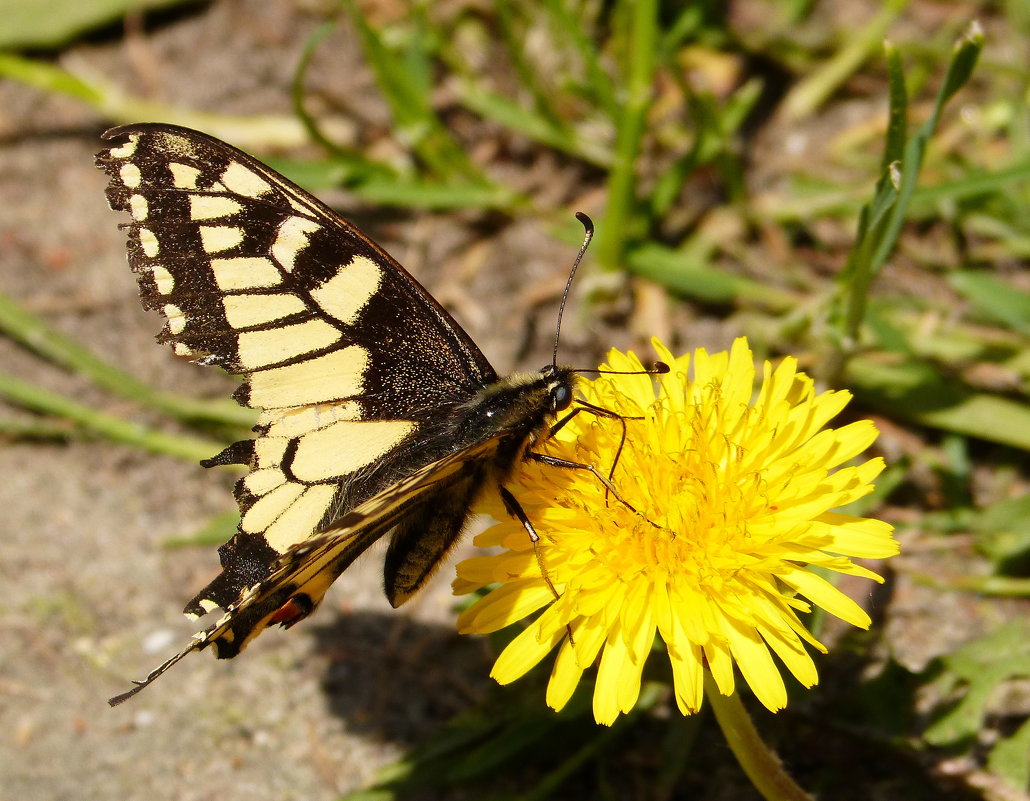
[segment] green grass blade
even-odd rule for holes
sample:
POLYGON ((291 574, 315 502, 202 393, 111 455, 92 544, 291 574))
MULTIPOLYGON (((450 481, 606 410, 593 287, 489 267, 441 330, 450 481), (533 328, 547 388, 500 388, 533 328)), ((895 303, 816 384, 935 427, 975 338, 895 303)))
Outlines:
POLYGON ((368 62, 374 72, 379 90, 390 107, 398 138, 409 146, 431 173, 441 179, 461 178, 471 183, 487 183, 485 179, 439 119, 431 102, 432 68, 428 55, 428 33, 423 5, 417 4, 412 15, 413 30, 407 38, 407 47, 401 51, 388 45, 384 33, 375 29, 352 0, 342 0, 355 23, 368 62))
POLYGON ((552 148, 580 158, 593 165, 606 168, 611 165, 613 157, 610 150, 602 140, 581 138, 573 127, 553 125, 546 117, 520 106, 509 97, 483 89, 465 80, 459 87, 459 98, 462 105, 482 117, 492 120, 521 135, 552 148))
POLYGON ((1030 334, 1030 293, 1022 291, 1010 283, 983 272, 972 270, 959 270, 948 275, 948 281, 951 286, 977 307, 981 314, 993 320, 1025 334, 1030 334))
POLYGON ((978 24, 973 23, 955 48, 930 116, 906 145, 901 168, 901 178, 898 201, 892 212, 890 220, 878 242, 878 246, 871 260, 871 272, 876 275, 893 249, 903 224, 912 194, 915 188, 928 144, 936 129, 943 107, 967 81, 971 75, 983 46, 983 33, 978 24))
POLYGON ((820 68, 795 85, 782 104, 782 114, 786 120, 796 120, 810 115, 830 97, 871 55, 880 44, 892 23, 911 0, 887 0, 876 15, 862 30, 847 37, 844 46, 820 68))
POLYGON ((626 255, 626 267, 633 273, 650 279, 683 296, 714 304, 730 304, 742 299, 775 311, 785 311, 796 307, 798 300, 796 296, 746 277, 738 276, 711 267, 702 255, 693 250, 674 250, 655 243, 646 243, 631 248, 626 255))
POLYGON ((570 44, 583 62, 586 79, 583 92, 595 102, 606 117, 612 120, 617 119, 620 112, 620 107, 615 86, 602 65, 600 53, 589 33, 593 26, 588 20, 574 17, 570 12, 568 0, 544 0, 543 6, 551 15, 554 20, 556 29, 570 44))
POLYGON ((231 427, 250 427, 255 421, 255 411, 238 406, 232 401, 200 401, 160 392, 107 363, 82 346, 58 333, 38 317, 23 309, 0 292, 0 331, 61 367, 84 376, 100 387, 142 406, 156 410, 182 421, 204 421, 231 427))
POLYGON ((6 374, 0 373, 0 396, 9 402, 30 410, 67 420, 97 436, 154 453, 168 455, 194 463, 211 456, 224 448, 225 443, 178 434, 168 434, 112 416, 43 389, 6 374))
MULTIPOLYGON (((505 49, 506 54, 514 70, 521 88, 529 93, 533 101, 533 114, 558 133, 571 134, 552 101, 554 90, 543 83, 537 70, 532 67, 525 55, 526 51, 524 44, 527 33, 525 21, 520 25, 512 0, 497 0, 493 5, 496 16, 496 21, 505 49)), ((536 14, 536 9, 520 4, 525 16, 536 14)))
POLYGON ((617 126, 614 164, 608 180, 607 206, 599 227, 595 253, 600 264, 608 270, 621 269, 627 243, 632 239, 631 222, 635 204, 636 164, 652 99, 652 86, 655 69, 655 52, 658 41, 658 8, 656 0, 641 0, 630 4, 622 3, 623 16, 628 17, 627 63, 623 70, 626 98, 616 118, 617 126))
POLYGON ((372 177, 387 177, 395 175, 396 171, 387 165, 369 159, 359 152, 342 146, 331 140, 322 130, 318 123, 308 112, 304 104, 304 82, 314 54, 320 43, 337 28, 335 21, 323 25, 312 34, 306 42, 295 70, 291 90, 291 99, 294 112, 304 127, 311 139, 332 154, 333 160, 336 164, 346 166, 347 183, 358 183, 372 177))
POLYGON ((929 365, 915 361, 887 364, 868 357, 855 357, 848 364, 844 379, 846 384, 862 400, 901 419, 979 439, 995 442, 1030 451, 1030 406, 1000 397, 972 391, 946 378, 929 365))
POLYGON ((178 5, 197 4, 200 0, 88 0, 49 0, 44 5, 37 0, 3 0, 0 4, 0 18, 4 19, 0 31, 0 49, 29 48, 55 49, 69 43, 84 33, 116 22, 130 13, 139 13, 153 9, 167 9, 178 5))
POLYGON ((133 123, 141 120, 172 123, 205 131, 245 149, 270 147, 291 148, 306 144, 308 139, 302 125, 294 117, 271 114, 240 116, 205 113, 145 100, 126 93, 97 77, 83 78, 53 65, 7 53, 0 53, 0 75, 46 92, 52 92, 71 97, 89 106, 116 123, 133 123))
MULTIPOLYGON (((876 270, 873 259, 890 219, 888 214, 898 201, 900 182, 898 170, 904 155, 907 132, 907 89, 900 57, 895 48, 888 43, 885 47, 889 90, 888 126, 882 162, 882 174, 876 185, 872 201, 861 209, 855 242, 839 280, 843 309, 837 311, 837 334, 844 351, 850 351, 856 342, 859 327, 865 316, 869 292, 876 270)), ((833 368, 838 369, 845 354, 837 354, 833 368)))

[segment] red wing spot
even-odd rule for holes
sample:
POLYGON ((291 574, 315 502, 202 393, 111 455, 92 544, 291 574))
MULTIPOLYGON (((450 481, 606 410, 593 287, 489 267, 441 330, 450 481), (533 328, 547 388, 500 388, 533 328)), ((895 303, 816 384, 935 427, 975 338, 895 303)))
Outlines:
POLYGON ((307 594, 299 594, 286 601, 269 619, 268 626, 279 624, 288 629, 312 613, 314 606, 310 598, 307 594))

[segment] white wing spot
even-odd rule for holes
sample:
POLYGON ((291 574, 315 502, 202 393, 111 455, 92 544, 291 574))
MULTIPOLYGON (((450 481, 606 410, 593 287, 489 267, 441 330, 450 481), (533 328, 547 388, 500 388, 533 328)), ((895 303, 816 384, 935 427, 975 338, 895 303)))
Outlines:
POLYGON ((305 311, 307 307, 301 299, 291 294, 241 294, 223 296, 222 301, 227 321, 234 329, 242 329, 257 326, 305 311))
POLYGON ((286 483, 286 477, 281 470, 274 468, 263 468, 254 470, 245 477, 243 484, 246 489, 255 496, 262 496, 286 483))
POLYGON ((270 409, 302 406, 358 397, 362 394, 364 383, 363 378, 370 362, 370 355, 366 349, 357 345, 350 345, 316 358, 295 364, 256 373, 250 377, 250 388, 248 405, 270 409))
POLYGON ((155 258, 159 252, 159 243, 153 232, 147 228, 141 227, 137 229, 137 233, 140 245, 145 255, 150 258, 155 258))
POLYGON ((134 194, 129 199, 129 206, 132 217, 137 222, 146 220, 149 212, 148 203, 145 197, 139 194, 134 194))
POLYGON ((186 327, 187 320, 181 309, 173 304, 167 304, 163 307, 163 311, 167 319, 169 331, 174 335, 180 334, 186 327))
POLYGON ((416 428, 416 422, 402 420, 383 420, 379 421, 342 421, 307 434, 299 440, 298 446, 290 465, 293 474, 301 481, 321 481, 332 477, 346 475, 369 464, 391 450, 416 428))
POLYGON ((244 531, 252 533, 259 533, 263 531, 273 522, 303 493, 304 488, 301 484, 287 483, 265 495, 246 511, 241 520, 241 527, 244 531))
POLYGON ((330 279, 312 291, 312 296, 327 314, 346 324, 354 324, 361 311, 378 290, 382 277, 381 268, 370 259, 362 256, 356 256, 350 263, 343 267, 330 279))
POLYGON ((360 420, 362 411, 360 405, 352 400, 340 403, 316 404, 295 409, 279 410, 267 410, 259 419, 258 425, 267 427, 267 436, 284 437, 293 438, 317 429, 323 428, 341 420, 360 420))
POLYGON ((221 182, 231 192, 248 197, 255 198, 270 191, 273 187, 262 178, 239 162, 232 162, 221 175, 221 182))
POLYGON ((231 249, 242 243, 245 235, 243 228, 232 226, 199 226, 202 246, 207 253, 216 253, 231 249))
POLYGON ((321 320, 316 319, 297 324, 281 326, 273 330, 250 331, 241 333, 238 338, 238 354, 240 363, 248 370, 259 370, 267 366, 283 362, 310 353, 328 348, 339 340, 341 333, 338 329, 321 320))
POLYGON ((158 294, 165 295, 171 294, 174 288, 175 281, 173 275, 164 267, 160 265, 154 265, 152 272, 153 278, 158 294))
POLYGON ((265 529, 264 536, 268 545, 278 553, 284 553, 293 545, 310 537, 318 526, 332 502, 336 492, 336 487, 331 485, 321 485, 307 488, 274 522, 265 529))
POLYGON ((122 165, 119 171, 119 175, 124 185, 129 188, 138 188, 142 182, 142 175, 140 170, 135 164, 127 163, 122 165))
POLYGON ((270 259, 263 257, 238 257, 236 258, 217 258, 210 261, 211 268, 214 274, 216 283, 221 290, 228 291, 276 286, 283 280, 280 271, 270 259))
POLYGON ((190 196, 190 217, 195 221, 221 218, 231 216, 243 211, 243 206, 233 198, 217 195, 206 195, 196 194, 190 196))
POLYGON ((136 151, 138 142, 139 134, 133 134, 129 136, 127 143, 120 146, 109 149, 109 155, 114 158, 123 159, 131 157, 136 151))
POLYGON ((255 441, 255 464, 262 468, 276 467, 280 465, 290 441, 288 437, 276 437, 262 436, 255 441))
POLYGON ((271 248, 272 255, 286 271, 293 271, 298 254, 307 247, 310 234, 322 228, 318 222, 304 217, 293 216, 285 220, 281 225, 276 239, 271 248))
POLYGON ((198 180, 202 173, 199 169, 185 164, 174 162, 168 163, 168 168, 171 173, 174 187, 181 189, 196 189, 198 185, 198 180))

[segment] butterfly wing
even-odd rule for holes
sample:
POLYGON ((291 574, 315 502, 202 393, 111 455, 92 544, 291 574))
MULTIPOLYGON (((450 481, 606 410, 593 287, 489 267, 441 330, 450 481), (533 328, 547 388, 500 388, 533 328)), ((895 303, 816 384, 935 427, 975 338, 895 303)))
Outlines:
MULTIPOLYGON (((143 305, 162 312, 167 322, 160 336, 178 354, 245 377, 234 398, 261 411, 253 439, 236 443, 203 464, 246 464, 250 472, 235 485, 242 519, 237 534, 220 549, 223 572, 185 607, 189 615, 233 607, 249 589, 262 586, 279 558, 321 531, 335 526, 371 499, 398 498, 398 486, 440 455, 419 448, 420 433, 433 416, 466 401, 498 377, 481 352, 449 315, 396 261, 325 205, 261 163, 225 143, 195 131, 167 125, 143 124, 115 128, 104 135, 120 142, 97 155, 97 165, 111 177, 107 193, 112 208, 129 212, 128 251, 130 266, 137 273, 143 305)), ((360 551, 391 527, 377 524, 352 531, 347 553, 360 551)))
POLYGON ((321 599, 331 584, 371 543, 414 517, 421 517, 421 507, 434 504, 439 498, 453 494, 453 488, 490 461, 497 451, 500 437, 495 437, 453 453, 424 467, 340 517, 329 530, 293 546, 278 558, 265 578, 242 592, 238 598, 226 606, 224 615, 210 627, 195 634, 190 644, 155 669, 131 690, 110 699, 110 705, 117 705, 136 694, 190 653, 214 646, 217 658, 232 658, 264 629, 277 623, 288 626, 305 616, 321 599))

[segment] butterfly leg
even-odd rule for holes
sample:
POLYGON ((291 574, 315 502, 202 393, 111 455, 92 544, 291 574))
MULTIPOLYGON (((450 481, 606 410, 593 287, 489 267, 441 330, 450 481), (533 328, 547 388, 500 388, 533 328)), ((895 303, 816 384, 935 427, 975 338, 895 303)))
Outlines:
POLYGON ((554 586, 544 565, 538 545, 540 538, 527 514, 518 501, 510 491, 504 487, 500 485, 499 492, 507 512, 521 523, 527 532, 533 545, 535 557, 543 577, 556 600, 561 597, 554 586))
MULTIPOLYGON (((500 485, 499 492, 507 512, 521 523, 526 530, 533 544, 534 554, 543 579, 557 601, 561 598, 552 581, 544 564, 538 545, 540 538, 527 514, 513 494, 504 487, 500 485)), ((569 642, 574 645, 574 641, 571 624, 567 624, 566 629, 569 642)))
MULTIPOLYGON (((621 427, 621 433, 620 442, 608 474, 608 481, 612 480, 627 438, 627 432, 626 419, 644 419, 640 417, 625 417, 603 407, 599 407, 578 399, 579 405, 568 414, 553 425, 548 432, 548 436, 552 437, 563 427, 568 423, 580 412, 585 411, 600 417, 619 420, 621 427)), ((606 485, 605 490, 605 501, 607 506, 608 497, 613 492, 612 488, 606 485)))

